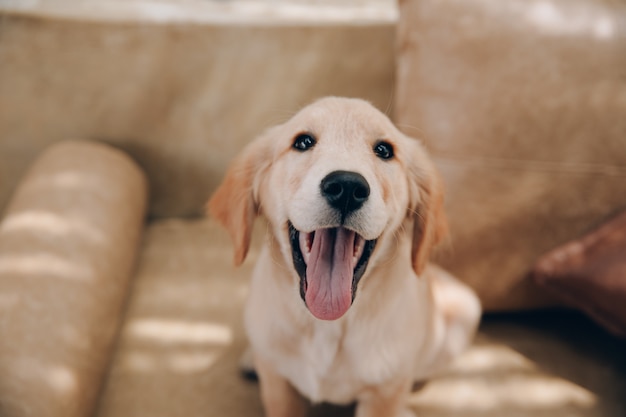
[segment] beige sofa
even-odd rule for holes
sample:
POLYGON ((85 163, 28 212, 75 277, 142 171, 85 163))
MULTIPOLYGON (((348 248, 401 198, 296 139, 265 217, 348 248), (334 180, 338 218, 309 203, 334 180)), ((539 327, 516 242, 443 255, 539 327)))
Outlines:
MULTIPOLYGON (((449 0, 392 2, 374 1, 295 3, 195 2, 147 3, 139 0, 125 3, 110 2, 0 2, 0 205, 3 209, 0 225, 0 417, 57 417, 262 416, 257 384, 240 376, 237 363, 246 343, 241 321, 249 274, 262 233, 257 229, 251 256, 241 268, 234 269, 229 238, 212 220, 198 216, 231 157, 261 129, 283 119, 314 97, 330 94, 366 97, 384 111, 394 104, 394 118, 408 133, 425 138, 447 182, 452 238, 440 261, 476 288, 488 309, 475 343, 450 369, 410 397, 418 416, 532 416, 623 417, 626 413, 626 360, 624 344, 578 312, 560 309, 518 312, 536 306, 556 306, 561 302, 532 285, 525 276, 538 256, 598 223, 606 214, 626 204, 624 185, 624 84, 615 67, 567 59, 568 70, 548 95, 549 77, 535 85, 522 78, 528 68, 489 58, 523 43, 531 53, 524 62, 540 73, 548 55, 552 66, 583 39, 603 39, 603 47, 574 49, 572 55, 594 52, 594 60, 624 66, 614 52, 625 49, 624 8, 617 3, 449 0), (593 199, 580 200, 558 192, 555 178, 545 174, 556 166, 568 168, 573 164, 590 168, 571 175, 593 191, 593 199), (529 27, 502 23, 514 20, 523 10, 533 10, 542 25, 550 17, 563 25, 535 33, 529 27), (565 24, 582 3, 592 8, 595 26, 565 24), (526 193, 505 201, 496 197, 519 185, 544 185, 539 196, 526 193), (552 232, 520 234, 525 216, 541 219, 552 232), (505 152, 522 149, 527 160, 543 154, 538 173, 505 152), (571 98, 580 82, 576 68, 589 76, 584 86, 591 103, 571 98), (583 161, 598 136, 612 149, 583 161), (534 215, 529 197, 552 201, 534 215), (580 28, 574 40, 552 31, 580 28), (520 80, 503 94, 501 88, 507 76, 520 80), (513 158, 517 175, 506 176, 501 172, 513 158), (477 200, 487 185, 494 198, 477 200)), ((321 406, 312 409, 312 416, 350 416, 352 409, 321 406)))

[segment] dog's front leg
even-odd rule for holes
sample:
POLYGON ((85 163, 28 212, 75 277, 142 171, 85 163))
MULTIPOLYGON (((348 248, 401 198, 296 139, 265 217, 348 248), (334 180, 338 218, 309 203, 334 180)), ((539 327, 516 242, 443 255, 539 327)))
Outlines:
POLYGON ((255 359, 256 370, 259 377, 261 393, 261 397, 265 411, 266 417, 304 417, 306 414, 306 401, 285 378, 275 372, 271 366, 257 356, 255 359))
POLYGON ((359 397, 355 417, 414 417, 414 414, 408 409, 406 404, 410 391, 411 383, 410 379, 400 382, 369 389, 359 397))

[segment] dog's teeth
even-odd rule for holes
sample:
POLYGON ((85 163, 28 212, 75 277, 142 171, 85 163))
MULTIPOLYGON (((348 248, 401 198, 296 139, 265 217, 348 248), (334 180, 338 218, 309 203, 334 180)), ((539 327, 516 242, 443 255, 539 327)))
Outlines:
POLYGON ((358 261, 362 255, 364 247, 365 240, 360 236, 357 234, 355 234, 354 251, 353 255, 355 262, 359 262, 358 261))
POLYGON ((299 238, 300 250, 303 256, 304 262, 308 265, 311 250, 312 238, 312 233, 299 232, 299 238))

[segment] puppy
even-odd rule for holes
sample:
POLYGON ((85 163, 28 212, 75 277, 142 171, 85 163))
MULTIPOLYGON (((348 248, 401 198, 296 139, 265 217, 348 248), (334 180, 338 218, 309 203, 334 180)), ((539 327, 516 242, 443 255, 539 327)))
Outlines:
POLYGON ((396 417, 413 415, 405 403, 413 383, 437 372, 470 343, 481 315, 479 301, 471 290, 444 271, 428 264, 429 254, 446 233, 442 188, 437 173, 420 143, 402 134, 385 115, 363 100, 331 97, 310 104, 285 123, 270 129, 246 147, 230 166, 225 178, 208 204, 209 212, 228 229, 234 243, 236 264, 242 263, 248 251, 255 216, 263 215, 268 221, 268 234, 253 273, 249 298, 245 312, 245 324, 261 386, 261 395, 267 417, 298 417, 306 415, 307 401, 345 404, 357 401, 356 417, 396 417))

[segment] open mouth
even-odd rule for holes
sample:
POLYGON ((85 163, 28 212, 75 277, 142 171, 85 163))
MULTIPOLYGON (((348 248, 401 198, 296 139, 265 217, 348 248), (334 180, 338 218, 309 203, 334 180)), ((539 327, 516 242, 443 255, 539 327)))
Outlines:
POLYGON ((308 308, 315 317, 325 320, 335 320, 344 315, 351 305, 355 297, 358 283, 365 271, 370 257, 376 244, 376 240, 366 240, 354 231, 341 227, 319 229, 310 233, 297 231, 290 222, 288 226, 294 266, 300 278, 300 294, 308 308))

